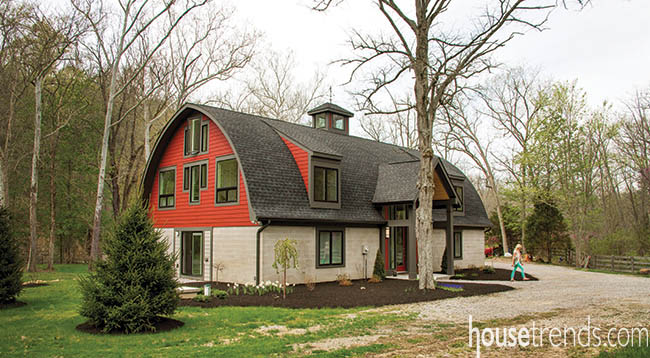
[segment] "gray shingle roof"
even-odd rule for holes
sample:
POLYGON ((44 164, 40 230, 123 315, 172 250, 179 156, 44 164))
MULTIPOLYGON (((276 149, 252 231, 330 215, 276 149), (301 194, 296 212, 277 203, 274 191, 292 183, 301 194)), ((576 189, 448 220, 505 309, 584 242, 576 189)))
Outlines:
MULTIPOLYGON (((268 219, 351 223, 380 224, 385 222, 372 200, 377 196, 385 195, 376 187, 384 188, 383 183, 387 185, 385 193, 393 193, 397 197, 414 198, 419 152, 402 147, 333 132, 203 105, 189 105, 188 107, 202 111, 220 126, 231 143, 239 159, 245 180, 249 203, 252 209, 253 220, 268 219), (321 153, 332 156, 339 156, 341 161, 341 209, 311 208, 308 195, 299 169, 291 153, 280 137, 288 138, 315 154, 321 153), (400 180, 394 180, 393 175, 399 176, 400 180)), ((480 199, 469 181, 465 179, 465 217, 457 219, 456 223, 477 226, 490 225, 480 199)), ((157 157, 161 155, 155 149, 144 180, 145 196, 151 181, 151 171, 155 171, 157 157)), ((170 122, 156 145, 172 135, 167 133, 178 127, 178 123, 170 122)), ((462 176, 461 172, 451 164, 443 162, 449 174, 462 176)), ((187 112, 188 108, 180 111, 176 118, 187 112)))
POLYGON ((373 198, 373 203, 412 202, 417 198, 417 175, 420 164, 419 160, 412 160, 412 161, 396 163, 384 163, 379 165, 377 182, 375 192, 373 198))
POLYGON ((335 104, 331 103, 328 102, 320 105, 315 108, 314 108, 307 112, 308 115, 312 115, 328 111, 345 116, 346 117, 353 117, 353 113, 335 104))

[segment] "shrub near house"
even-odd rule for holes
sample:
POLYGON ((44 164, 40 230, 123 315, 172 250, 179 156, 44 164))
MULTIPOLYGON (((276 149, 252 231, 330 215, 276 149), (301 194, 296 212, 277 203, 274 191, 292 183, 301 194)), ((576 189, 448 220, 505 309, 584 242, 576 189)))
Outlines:
POLYGON ((172 315, 180 301, 176 290, 177 282, 174 276, 173 258, 167 253, 167 245, 153 227, 145 207, 139 203, 135 203, 123 213, 114 232, 105 239, 103 250, 107 258, 97 263, 96 271, 79 280, 83 297, 80 314, 88 318, 91 325, 106 332, 119 331, 130 333, 145 331, 155 331, 161 317, 172 315))

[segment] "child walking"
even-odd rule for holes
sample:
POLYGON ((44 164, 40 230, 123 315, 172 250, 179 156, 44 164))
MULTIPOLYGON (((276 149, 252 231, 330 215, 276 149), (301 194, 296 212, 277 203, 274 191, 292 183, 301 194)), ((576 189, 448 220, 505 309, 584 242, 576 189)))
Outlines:
POLYGON ((530 279, 525 277, 525 274, 523 266, 521 262, 522 260, 522 256, 521 252, 522 246, 521 244, 517 244, 513 253, 512 265, 513 269, 511 273, 511 281, 514 281, 514 278, 517 268, 520 268, 521 270, 522 279, 526 281, 530 279))

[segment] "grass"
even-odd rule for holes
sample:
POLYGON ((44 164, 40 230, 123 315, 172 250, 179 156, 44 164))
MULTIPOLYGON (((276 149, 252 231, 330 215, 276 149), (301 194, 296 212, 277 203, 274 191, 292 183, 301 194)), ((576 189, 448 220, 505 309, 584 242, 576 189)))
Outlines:
MULTIPOLYGON (((95 356, 110 357, 158 357, 173 356, 212 357, 217 356, 240 357, 279 357, 296 355, 292 348, 292 344, 303 344, 340 336, 359 336, 371 334, 377 326, 399 324, 411 317, 375 312, 365 312, 361 309, 289 309, 266 307, 222 307, 210 309, 191 307, 180 307, 173 318, 183 321, 186 325, 176 330, 155 334, 140 334, 127 336, 93 335, 77 331, 75 326, 87 320, 77 313, 81 297, 76 279, 87 271, 85 265, 56 265, 56 272, 41 272, 25 275, 24 281, 36 279, 45 281, 60 280, 44 286, 24 289, 18 299, 27 303, 24 307, 0 310, 0 351, 3 357, 29 356, 34 357, 50 357, 54 356, 77 357, 95 356), (321 326, 319 330, 299 335, 284 335, 263 333, 257 330, 260 326, 282 325, 289 329, 321 326), (355 318, 348 318, 351 313, 355 313, 355 318)), ((380 352, 390 348, 389 344, 372 344, 366 346, 315 353, 316 357, 346 357, 362 355, 369 352, 380 352)))
POLYGON ((610 352, 601 352, 598 356, 598 358, 645 358, 650 357, 650 347, 646 346, 640 346, 642 347, 635 346, 637 347, 627 347, 616 351, 610 352))

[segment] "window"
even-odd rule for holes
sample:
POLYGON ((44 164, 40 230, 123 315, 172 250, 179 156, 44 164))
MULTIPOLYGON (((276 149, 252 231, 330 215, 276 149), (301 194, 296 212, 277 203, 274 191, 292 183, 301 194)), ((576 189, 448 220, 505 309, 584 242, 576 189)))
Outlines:
POLYGON ((314 200, 324 202, 338 202, 338 169, 319 167, 314 167, 314 200))
POLYGON ((315 127, 318 128, 326 128, 326 116, 325 114, 321 114, 317 116, 316 115, 315 123, 315 127))
POLYGON ((196 118, 188 120, 188 125, 185 129, 184 154, 186 155, 192 155, 208 152, 208 123, 202 123, 201 118, 196 118))
POLYGON ((461 259, 462 257, 462 232, 454 232, 453 251, 454 260, 455 259, 461 259))
POLYGON ((183 191, 189 192, 189 202, 192 204, 198 204, 200 201, 200 191, 206 189, 207 189, 207 175, 208 167, 206 162, 201 163, 193 163, 185 166, 183 172, 183 191))
POLYGON ((318 266, 338 266, 343 265, 344 260, 343 255, 344 250, 343 235, 343 231, 318 231, 318 266))
POLYGON ((406 204, 402 204, 400 205, 392 205, 388 207, 388 220, 407 220, 408 218, 408 213, 407 206, 406 204))
POLYGON ((335 114, 334 116, 333 114, 332 126, 333 128, 341 130, 345 130, 345 122, 344 117, 335 114))
POLYGON ((463 212, 464 208, 464 204, 463 206, 464 199, 463 188, 462 186, 454 186, 454 189, 458 195, 458 200, 460 204, 460 206, 456 208, 454 208, 454 211, 461 212, 463 212))
POLYGON ((159 176, 159 193, 158 204, 159 208, 173 208, 175 204, 175 169, 168 169, 166 170, 161 170, 159 176))
POLYGON ((181 274, 189 276, 202 276, 203 270, 202 260, 203 258, 203 232, 182 232, 181 247, 181 274))
POLYGON ((232 159, 229 159, 217 161, 216 186, 216 204, 238 202, 238 165, 236 159, 232 159))

